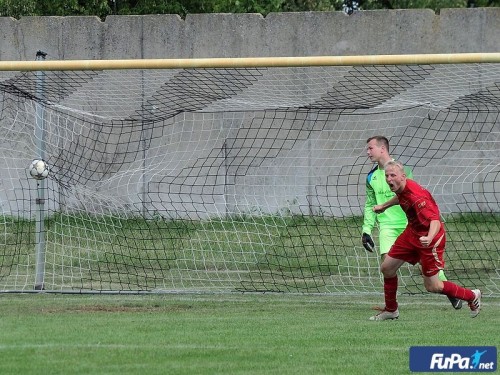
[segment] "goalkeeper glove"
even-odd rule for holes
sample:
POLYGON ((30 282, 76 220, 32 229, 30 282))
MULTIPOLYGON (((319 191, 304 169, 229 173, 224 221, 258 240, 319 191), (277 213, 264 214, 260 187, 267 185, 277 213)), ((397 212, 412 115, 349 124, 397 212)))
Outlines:
POLYGON ((370 235, 366 233, 363 233, 362 236, 362 243, 365 249, 370 252, 373 252, 375 245, 370 235))

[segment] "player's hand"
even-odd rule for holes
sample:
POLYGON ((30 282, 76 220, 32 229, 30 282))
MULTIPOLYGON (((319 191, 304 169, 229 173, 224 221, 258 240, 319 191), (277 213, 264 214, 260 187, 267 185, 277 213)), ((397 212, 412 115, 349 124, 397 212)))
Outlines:
POLYGON ((385 211, 385 209, 383 205, 374 205, 372 209, 375 213, 379 214, 385 211))
POLYGON ((365 233, 363 233, 362 236, 362 243, 365 249, 370 252, 373 252, 375 246, 374 242, 369 234, 365 233))
POLYGON ((423 236, 418 239, 423 247, 427 247, 431 245, 432 239, 430 237, 426 236, 423 236))

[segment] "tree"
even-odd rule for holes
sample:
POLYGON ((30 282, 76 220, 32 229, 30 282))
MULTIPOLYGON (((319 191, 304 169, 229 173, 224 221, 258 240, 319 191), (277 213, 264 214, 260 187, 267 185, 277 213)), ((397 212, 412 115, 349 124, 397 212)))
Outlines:
POLYGON ((450 8, 461 8, 484 7, 496 7, 500 6, 500 0, 357 0, 359 9, 366 10, 389 9, 432 9, 438 13, 441 9, 450 8))
POLYGON ((109 0, 0 0, 0 16, 8 16, 18 18, 25 16, 64 16, 87 15, 94 15, 103 18, 112 13, 109 0))
POLYGON ((397 9, 428 8, 438 11, 443 8, 484 7, 500 7, 500 0, 214 0, 210 1, 204 0, 0 0, 0 16, 7 16, 18 18, 25 16, 61 16, 94 15, 104 19, 109 15, 114 14, 130 15, 161 14, 178 14, 183 17, 190 13, 259 13, 266 15, 271 12, 322 11, 330 11, 341 10, 347 5, 351 5, 356 1, 358 9, 366 10, 381 9, 397 9))

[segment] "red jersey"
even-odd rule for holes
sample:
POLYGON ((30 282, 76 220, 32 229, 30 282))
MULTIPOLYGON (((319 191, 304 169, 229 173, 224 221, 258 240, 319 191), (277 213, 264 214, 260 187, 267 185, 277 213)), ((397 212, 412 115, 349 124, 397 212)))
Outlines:
POLYGON ((436 220, 440 220, 440 211, 435 201, 430 192, 414 181, 410 179, 407 179, 405 188, 398 195, 399 203, 406 215, 408 220, 408 226, 417 236, 426 236, 428 233, 431 221, 436 220))

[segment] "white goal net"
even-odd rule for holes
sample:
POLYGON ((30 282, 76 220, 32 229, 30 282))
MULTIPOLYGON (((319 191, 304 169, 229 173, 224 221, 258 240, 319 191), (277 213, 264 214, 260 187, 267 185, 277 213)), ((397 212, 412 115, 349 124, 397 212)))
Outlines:
MULTIPOLYGON (((377 253, 367 253, 360 243, 366 176, 373 166, 366 156, 366 140, 373 135, 385 135, 391 142, 391 154, 412 168, 415 179, 434 193, 447 228, 446 277, 467 287, 480 287, 485 295, 500 295, 500 63, 428 64, 323 66, 210 68, 55 70, 0 71, 0 171, 0 291, 47 290, 69 292, 224 292, 377 293, 383 291, 377 253), (44 181, 31 178, 27 169, 33 159, 44 159, 51 170, 44 181)), ((407 265, 401 269, 401 293, 423 293, 422 281, 417 269, 407 265)))

